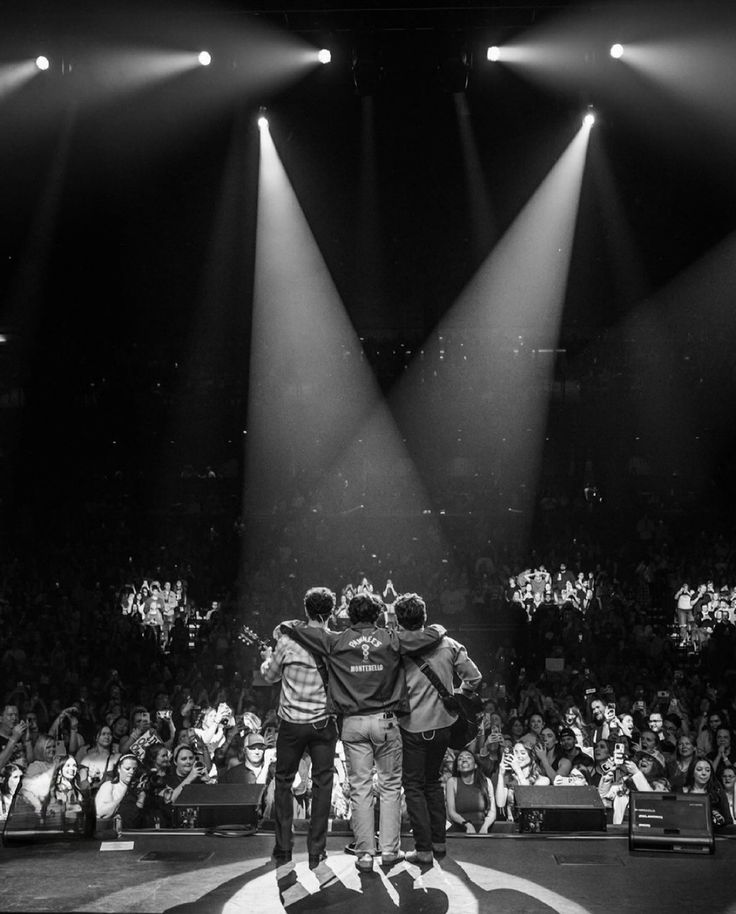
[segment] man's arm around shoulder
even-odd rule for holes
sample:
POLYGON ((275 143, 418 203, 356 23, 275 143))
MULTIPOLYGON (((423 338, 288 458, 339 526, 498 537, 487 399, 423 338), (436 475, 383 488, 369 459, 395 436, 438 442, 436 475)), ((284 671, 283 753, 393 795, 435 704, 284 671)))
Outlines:
POLYGON ((323 655, 329 654, 331 645, 337 637, 336 633, 330 632, 321 627, 311 626, 304 624, 294 624, 290 622, 281 624, 280 628, 281 632, 306 648, 323 655))

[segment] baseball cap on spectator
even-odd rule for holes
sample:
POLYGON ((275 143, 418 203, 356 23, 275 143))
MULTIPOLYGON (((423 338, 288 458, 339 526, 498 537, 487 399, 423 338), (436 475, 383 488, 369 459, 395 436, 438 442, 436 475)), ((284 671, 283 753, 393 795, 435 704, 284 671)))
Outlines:
POLYGON ((252 732, 248 734, 245 739, 245 746, 248 748, 253 748, 260 747, 265 749, 266 745, 263 736, 259 733, 252 732))
POLYGON ((559 730, 559 734, 558 735, 560 739, 564 736, 571 736, 576 740, 576 735, 573 729, 568 727, 564 727, 559 730))

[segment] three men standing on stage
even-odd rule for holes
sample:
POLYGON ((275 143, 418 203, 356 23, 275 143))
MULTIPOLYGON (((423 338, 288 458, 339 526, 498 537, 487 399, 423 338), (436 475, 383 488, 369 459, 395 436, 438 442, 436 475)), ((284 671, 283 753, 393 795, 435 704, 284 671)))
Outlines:
MULTIPOLYGON (((328 667, 327 705, 310 708, 310 727, 321 723, 326 714, 330 728, 339 714, 350 785, 357 869, 370 873, 378 851, 385 866, 404 859, 400 848, 401 788, 403 781, 417 849, 417 862, 431 862, 432 848, 444 844, 444 802, 439 773, 454 715, 445 709, 438 694, 410 657, 422 653, 451 692, 454 672, 463 680, 464 688, 473 689, 480 681, 480 674, 461 645, 445 636, 445 630, 438 626, 425 627, 426 607, 415 593, 399 598, 395 607, 404 606, 402 628, 396 631, 378 625, 385 608, 377 595, 368 592, 355 595, 347 606, 351 626, 337 634, 309 615, 308 598, 317 588, 307 593, 307 625, 283 624, 275 654, 265 659, 261 670, 268 682, 282 677, 282 697, 279 713, 284 722, 297 703, 300 685, 296 673, 308 667, 307 683, 315 687, 319 663, 323 657, 328 667), (375 840, 373 773, 375 768, 380 805, 378 849, 375 840), (402 750, 402 741, 407 743, 406 756, 402 750)), ((291 786, 298 761, 292 754, 280 765, 282 735, 277 743, 276 826, 276 856, 291 858, 291 818, 287 815, 291 786)), ((310 866, 316 866, 323 855, 327 814, 312 801, 312 818, 324 816, 324 824, 310 822, 309 852, 310 866)), ((287 728, 284 744, 289 747, 293 724, 287 728)))

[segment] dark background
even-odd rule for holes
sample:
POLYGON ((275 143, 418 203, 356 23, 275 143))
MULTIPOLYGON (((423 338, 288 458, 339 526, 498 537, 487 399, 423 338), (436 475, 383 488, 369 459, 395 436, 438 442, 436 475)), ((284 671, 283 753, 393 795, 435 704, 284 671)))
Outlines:
MULTIPOLYGON (((168 504, 173 494, 167 481, 188 464, 199 470, 234 460, 240 473, 246 407, 260 105, 268 105, 272 136, 359 337, 371 358, 379 339, 415 347, 432 331, 576 132, 584 105, 593 101, 601 114, 591 138, 559 345, 567 347, 567 375, 580 377, 607 333, 617 333, 646 301, 734 230, 734 141, 726 124, 674 96, 639 84, 594 41, 588 68, 578 77, 546 85, 522 79, 522 71, 491 65, 483 58, 489 40, 507 40, 578 9, 592 20, 599 6, 507 3, 504 7, 282 5, 255 11, 242 4, 2 4, 7 23, 0 50, 4 62, 43 46, 80 62, 100 38, 212 48, 215 64, 131 94, 88 94, 81 65, 62 75, 57 65, 0 102, 0 326, 9 340, 0 350, 4 531, 31 536, 35 523, 72 516, 116 486, 144 505, 168 504), (238 33, 252 22, 333 47, 333 62, 276 92, 246 80, 235 89, 215 43, 204 40, 209 19, 238 33), (361 106, 350 69, 353 47, 366 29, 380 39, 384 80, 374 99, 377 233, 368 261, 358 218, 361 179, 361 106), (462 34, 474 57, 466 98, 484 183, 469 194, 452 95, 443 90, 436 70, 444 43, 462 34), (472 222, 469 201, 483 193, 492 220, 480 227, 472 222)), ((730 497, 733 377, 720 371, 709 383, 706 370, 730 351, 730 314, 710 310, 704 322, 693 299, 691 328, 680 310, 676 346, 705 368, 711 412, 694 410, 687 434, 702 431, 707 457, 683 489, 716 503, 730 497)), ((567 435, 578 436, 583 454, 601 435, 634 441, 634 413, 620 397, 606 410, 559 419, 567 435)), ((393 383, 393 367, 380 365, 380 381, 387 392, 393 383)), ((734 25, 725 7, 714 27, 724 34, 734 25)), ((663 4, 658 15, 664 28, 674 4, 663 4)))

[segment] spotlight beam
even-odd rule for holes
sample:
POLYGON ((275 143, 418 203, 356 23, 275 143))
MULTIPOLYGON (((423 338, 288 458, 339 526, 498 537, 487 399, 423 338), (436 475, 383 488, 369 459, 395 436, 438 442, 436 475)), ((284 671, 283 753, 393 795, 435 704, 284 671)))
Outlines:
POLYGON ((40 73, 35 61, 30 60, 17 63, 11 63, 0 66, 0 101, 17 90, 24 84, 30 81, 36 75, 40 73))
MULTIPOLYGON (((259 132, 261 145, 252 326, 246 464, 246 513, 253 516, 271 509, 283 491, 285 482, 300 471, 317 480, 316 490, 326 503, 337 478, 351 499, 362 491, 367 471, 390 473, 391 466, 403 465, 414 476, 408 457, 371 371, 363 359, 359 341, 276 150, 270 131, 264 125, 259 132)), ((419 480, 408 487, 403 507, 420 515, 419 480)))
POLYGON ((438 329, 439 348, 455 352, 448 357, 442 397, 420 398, 423 385, 421 365, 415 365, 396 393, 395 407, 409 439, 419 444, 411 450, 416 454, 429 454, 435 463, 429 472, 449 463, 458 452, 459 425, 463 425, 463 447, 468 437, 467 429, 481 429, 474 444, 480 465, 492 470, 504 500, 500 509, 514 508, 523 523, 528 521, 533 502, 543 442, 550 377, 553 365, 530 351, 556 348, 570 263, 587 148, 590 131, 583 126, 478 271, 438 329))

